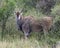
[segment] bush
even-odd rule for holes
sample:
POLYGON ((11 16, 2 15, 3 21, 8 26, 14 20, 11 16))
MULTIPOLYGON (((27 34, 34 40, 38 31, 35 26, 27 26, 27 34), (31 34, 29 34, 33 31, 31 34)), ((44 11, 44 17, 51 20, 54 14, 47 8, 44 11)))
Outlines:
POLYGON ((50 34, 51 37, 56 39, 60 39, 60 5, 55 5, 53 9, 52 10, 51 14, 54 16, 55 16, 54 21, 53 27, 51 31, 51 36, 50 34))
POLYGON ((1 34, 3 39, 3 34, 5 31, 6 23, 9 17, 13 15, 12 14, 14 10, 15 7, 14 4, 15 6, 14 2, 8 1, 10 0, 5 0, 5 1, 1 8, 0 9, 0 18, 1 26, 2 32, 1 30, 2 33, 1 34))
POLYGON ((51 10, 51 9, 55 4, 55 0, 39 0, 36 6, 36 8, 42 12, 44 14, 50 14, 51 10))
POLYGON ((51 13, 55 16, 60 16, 60 5, 55 5, 54 8, 53 8, 51 13))

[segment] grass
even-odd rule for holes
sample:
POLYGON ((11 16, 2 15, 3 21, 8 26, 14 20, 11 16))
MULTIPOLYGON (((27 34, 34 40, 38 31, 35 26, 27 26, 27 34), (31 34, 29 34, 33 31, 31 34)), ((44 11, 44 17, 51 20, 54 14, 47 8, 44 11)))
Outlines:
POLYGON ((0 48, 47 48, 48 45, 44 43, 37 41, 39 40, 33 39, 26 39, 28 40, 22 39, 17 39, 15 40, 10 41, 4 40, 5 41, 0 41, 0 48))
MULTIPOLYGON (((45 42, 45 40, 44 39, 40 39, 39 41, 35 35, 31 36, 29 39, 25 39, 22 37, 22 38, 19 38, 18 36, 13 38, 12 36, 9 36, 7 35, 7 36, 4 36, 4 38, 3 38, 4 40, 3 41, 0 40, 0 48, 52 48, 52 42, 54 42, 54 40, 50 38, 48 38, 48 41, 51 42, 51 44, 45 42), (50 39, 51 41, 49 41, 50 39), (52 41, 52 42, 51 42, 52 41)), ((57 45, 57 48, 59 48, 60 47, 60 44, 57 45)), ((41 38, 39 37, 39 38, 41 38)), ((55 39, 56 40, 56 39, 55 39)), ((59 40, 60 41, 60 40, 59 40)))

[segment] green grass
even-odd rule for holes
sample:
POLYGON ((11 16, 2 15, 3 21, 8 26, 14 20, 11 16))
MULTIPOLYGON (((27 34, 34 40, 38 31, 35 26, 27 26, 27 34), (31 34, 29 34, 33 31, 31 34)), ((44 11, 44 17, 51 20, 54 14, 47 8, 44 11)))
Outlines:
MULTIPOLYGON (((21 38, 17 37, 19 38, 15 37, 17 38, 14 37, 14 38, 10 36, 6 35, 8 36, 5 36, 3 39, 5 40, 1 41, 0 39, 0 48, 52 48, 53 43, 51 43, 55 41, 54 40, 53 38, 48 38, 50 39, 50 43, 52 44, 46 43, 44 39, 38 40, 37 37, 33 36, 29 37, 31 38, 25 39, 23 37, 21 38)), ((57 46, 57 48, 59 48, 60 47, 59 43, 57 46)), ((55 38, 55 40, 56 40, 56 39, 55 38)), ((49 40, 48 39, 48 41, 49 41, 49 40)), ((59 39, 59 41, 60 41, 60 40, 59 39)))
POLYGON ((35 39, 32 40, 30 39, 27 40, 23 39, 20 40, 18 39, 10 41, 4 40, 5 41, 0 41, 0 48, 47 48, 48 45, 44 43, 42 45, 42 42, 39 43, 39 41, 35 39))

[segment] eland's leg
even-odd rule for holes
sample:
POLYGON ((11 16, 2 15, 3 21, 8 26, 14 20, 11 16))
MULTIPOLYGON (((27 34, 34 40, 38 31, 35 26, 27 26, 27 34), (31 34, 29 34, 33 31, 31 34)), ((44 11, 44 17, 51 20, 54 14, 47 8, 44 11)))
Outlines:
POLYGON ((29 36, 30 34, 30 27, 28 23, 24 23, 22 26, 22 29, 24 33, 25 37, 26 40, 29 36))
POLYGON ((48 42, 47 44, 48 40, 47 38, 48 32, 47 27, 44 27, 43 30, 44 34, 45 44, 45 48, 48 48, 48 42))

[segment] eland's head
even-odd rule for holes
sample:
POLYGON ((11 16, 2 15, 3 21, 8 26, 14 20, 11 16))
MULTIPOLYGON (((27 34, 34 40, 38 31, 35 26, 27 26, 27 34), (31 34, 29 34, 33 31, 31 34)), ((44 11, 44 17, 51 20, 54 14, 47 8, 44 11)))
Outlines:
POLYGON ((21 11, 17 11, 16 14, 17 19, 20 20, 22 16, 23 12, 22 11, 24 10, 19 10, 21 11))

